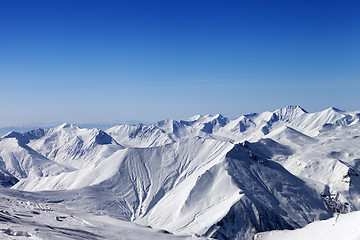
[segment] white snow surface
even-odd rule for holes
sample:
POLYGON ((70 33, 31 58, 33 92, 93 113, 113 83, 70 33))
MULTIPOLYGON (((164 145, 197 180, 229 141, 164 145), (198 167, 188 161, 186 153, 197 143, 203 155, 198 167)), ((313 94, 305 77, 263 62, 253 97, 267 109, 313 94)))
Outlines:
POLYGON ((254 236, 254 240, 289 240, 287 239, 296 240, 320 240, 318 239, 335 240, 343 239, 350 240, 356 240, 360 239, 360 211, 356 211, 347 214, 339 215, 327 220, 321 221, 316 221, 310 224, 303 228, 294 230, 272 231, 270 232, 260 233, 254 236))
POLYGON ((346 112, 333 108, 311 114, 298 106, 290 106, 270 112, 248 114, 232 120, 220 115, 197 115, 185 121, 166 120, 150 125, 119 125, 106 130, 80 128, 75 125, 66 123, 54 128, 33 130, 25 133, 12 132, 0 139, 0 186, 13 188, 13 195, 20 190, 33 193, 21 192, 21 197, 25 196, 37 201, 57 203, 85 212, 91 212, 102 216, 96 219, 117 218, 111 221, 127 221, 168 231, 175 234, 211 237, 218 239, 250 239, 258 232, 279 229, 292 229, 306 226, 310 221, 327 219, 336 214, 360 210, 360 112, 346 112))
POLYGON ((40 198, 36 198, 30 194, 24 194, 20 192, 12 191, 5 191, 0 188, 0 239, 17 239, 22 240, 33 239, 42 240, 57 239, 68 240, 72 239, 85 240, 98 240, 102 239, 117 240, 141 240, 145 239, 154 240, 160 240, 205 239, 203 238, 189 235, 177 236, 171 234, 161 229, 154 229, 142 226, 129 222, 102 215, 97 215, 57 203, 49 203, 40 198))

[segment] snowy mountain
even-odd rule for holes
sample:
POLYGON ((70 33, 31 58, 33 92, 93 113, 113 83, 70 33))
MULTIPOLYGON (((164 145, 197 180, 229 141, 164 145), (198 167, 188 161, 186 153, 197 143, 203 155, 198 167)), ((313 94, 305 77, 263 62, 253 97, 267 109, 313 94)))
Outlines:
POLYGON ((303 227, 314 220, 325 220, 336 214, 360 210, 360 123, 360 112, 346 112, 333 108, 311 114, 298 106, 290 106, 270 112, 248 114, 232 120, 220 115, 195 116, 187 120, 164 120, 151 125, 118 125, 104 131, 96 129, 84 129, 72 124, 63 124, 55 128, 34 130, 23 133, 11 132, 0 139, 0 179, 2 187, 11 187, 14 195, 20 189, 23 196, 45 203, 60 203, 68 206, 138 224, 164 230, 179 235, 193 235, 223 239, 250 239, 259 232, 303 227))
POLYGON ((23 138, 23 135, 15 132, 11 132, 0 140, 0 166, 4 171, 8 171, 10 174, 18 179, 26 178, 32 175, 41 177, 45 177, 51 175, 56 175, 64 172, 68 172, 73 170, 72 168, 55 162, 45 157, 27 145, 27 140, 23 138))
POLYGON ((320 239, 335 240, 343 239, 350 240, 356 240, 360 239, 360 211, 354 212, 342 215, 337 215, 330 219, 322 221, 317 221, 310 224, 303 228, 291 231, 287 230, 279 231, 273 231, 264 233, 260 233, 254 236, 254 240, 286 240, 290 239, 295 240, 301 240, 305 239, 310 240, 316 240, 320 239))
POLYGON ((57 127, 45 130, 39 129, 38 134, 34 134, 31 132, 25 133, 24 136, 28 141, 28 145, 44 156, 53 160, 56 162, 68 165, 75 168, 84 167, 94 161, 100 161, 120 149, 125 148, 119 144, 104 131, 96 129, 84 129, 72 124, 65 123, 57 127))

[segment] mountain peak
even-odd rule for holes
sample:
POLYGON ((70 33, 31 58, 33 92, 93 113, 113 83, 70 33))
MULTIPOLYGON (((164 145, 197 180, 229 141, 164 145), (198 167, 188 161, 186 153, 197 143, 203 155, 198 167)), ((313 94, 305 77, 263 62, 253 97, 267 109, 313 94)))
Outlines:
POLYGON ((298 105, 289 105, 284 108, 285 109, 289 111, 300 111, 305 113, 309 113, 307 111, 300 106, 298 105))
POLYGON ((334 107, 331 107, 325 110, 332 111, 340 113, 344 113, 345 111, 339 109, 334 107))
POLYGON ((278 109, 277 109, 273 112, 272 113, 270 118, 269 123, 273 123, 279 120, 292 121, 297 118, 305 114, 307 114, 309 113, 299 106, 290 105, 284 108, 278 109))
POLYGON ((218 113, 219 114, 214 115, 210 114, 207 114, 204 116, 200 114, 198 114, 188 119, 188 121, 192 122, 195 121, 201 121, 201 122, 205 121, 205 122, 210 120, 211 121, 217 119, 225 119, 227 118, 222 115, 218 113))
POLYGON ((12 138, 16 137, 21 133, 14 131, 10 131, 10 132, 3 136, 3 138, 12 138))
POLYGON ((111 144, 113 142, 113 138, 105 132, 102 130, 98 130, 98 132, 95 138, 95 142, 100 145, 111 144))
POLYGON ((215 115, 214 118, 224 118, 224 116, 218 113, 218 114, 215 115))
POLYGON ((203 117, 201 114, 198 114, 188 119, 188 121, 196 121, 203 117))
POLYGON ((68 129, 68 128, 72 129, 76 128, 75 129, 81 128, 80 127, 76 125, 71 123, 66 122, 62 124, 57 127, 55 127, 59 130, 64 129, 68 129))

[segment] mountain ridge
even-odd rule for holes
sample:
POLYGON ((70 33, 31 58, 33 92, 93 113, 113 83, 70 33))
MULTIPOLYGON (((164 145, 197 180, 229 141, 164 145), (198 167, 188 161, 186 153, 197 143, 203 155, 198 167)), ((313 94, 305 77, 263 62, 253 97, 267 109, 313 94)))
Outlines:
POLYGON ((24 133, 11 132, 0 139, 0 169, 5 179, 2 185, 15 189, 28 191, 34 198, 76 206, 88 211, 106 215, 179 234, 194 234, 221 239, 248 239, 258 232, 279 229, 293 229, 304 226, 314 219, 327 219, 334 213, 360 210, 360 205, 357 200, 360 196, 360 151, 357 147, 360 143, 359 112, 346 112, 332 108, 316 113, 309 113, 298 106, 289 106, 275 111, 256 114, 246 114, 232 121, 220 114, 203 116, 197 115, 187 120, 165 120, 149 125, 125 125, 115 126, 106 130, 82 128, 73 124, 65 123, 53 128, 32 130, 24 133), (21 169, 34 169, 24 174, 21 169), (12 154, 18 158, 9 158, 12 154))

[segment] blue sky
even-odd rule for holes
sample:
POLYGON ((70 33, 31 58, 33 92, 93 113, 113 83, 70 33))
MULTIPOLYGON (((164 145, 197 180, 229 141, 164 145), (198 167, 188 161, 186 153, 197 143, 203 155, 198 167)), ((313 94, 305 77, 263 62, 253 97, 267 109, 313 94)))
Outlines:
POLYGON ((293 105, 300 105, 308 111, 318 111, 333 106, 345 110, 360 110, 360 1, 196 1, 192 0, 172 1, 82 1, 64 0, 38 1, 2 0, 0 4, 0 126, 10 126, 19 124, 65 122, 85 123, 136 120, 151 122, 166 118, 185 119, 195 114, 220 113, 231 118, 250 112, 258 112, 293 105))

